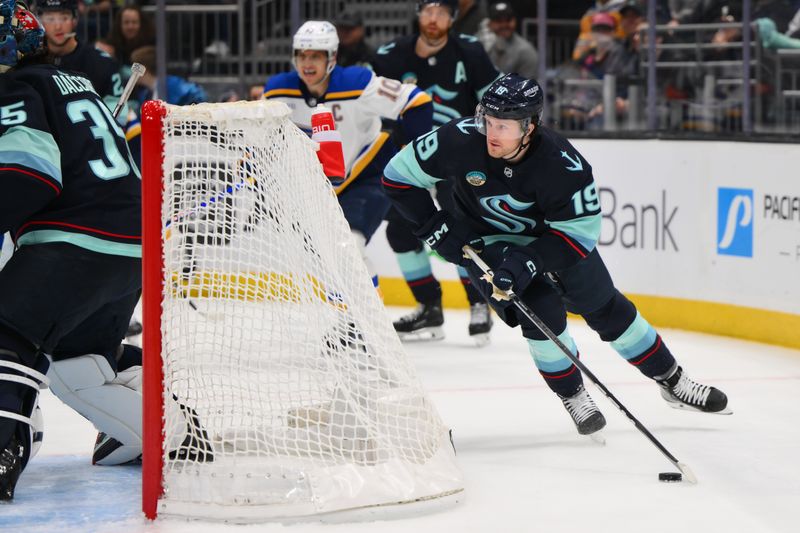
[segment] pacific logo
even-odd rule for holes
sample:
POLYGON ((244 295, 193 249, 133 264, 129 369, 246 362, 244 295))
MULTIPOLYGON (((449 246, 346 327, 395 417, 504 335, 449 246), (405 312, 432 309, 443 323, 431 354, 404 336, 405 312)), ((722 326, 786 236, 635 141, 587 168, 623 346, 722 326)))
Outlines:
POLYGON ((727 255, 743 257, 753 257, 753 234, 754 210, 753 189, 718 188, 717 244, 717 253, 721 255, 727 255))

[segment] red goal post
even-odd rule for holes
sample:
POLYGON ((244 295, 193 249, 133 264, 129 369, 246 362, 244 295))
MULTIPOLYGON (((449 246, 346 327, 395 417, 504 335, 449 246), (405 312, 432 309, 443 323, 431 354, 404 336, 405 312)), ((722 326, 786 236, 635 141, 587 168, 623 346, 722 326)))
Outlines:
POLYGON ((286 105, 263 101, 177 107, 153 100, 143 106, 143 311, 144 343, 143 509, 148 519, 160 514, 243 522, 291 518, 407 504, 456 495, 464 489, 448 432, 422 388, 375 290, 331 186, 316 159, 315 146, 290 120, 286 105))

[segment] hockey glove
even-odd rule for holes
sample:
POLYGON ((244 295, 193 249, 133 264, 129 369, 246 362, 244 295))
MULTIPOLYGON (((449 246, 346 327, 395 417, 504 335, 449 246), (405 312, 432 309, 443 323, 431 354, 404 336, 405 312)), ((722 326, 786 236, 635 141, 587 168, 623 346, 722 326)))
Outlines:
POLYGON ((538 272, 537 259, 531 249, 523 246, 515 246, 507 248, 504 252, 503 260, 499 267, 494 271, 493 284, 499 289, 503 291, 513 290, 516 294, 522 294, 534 279, 538 272))
POLYGON ((445 211, 438 211, 426 224, 414 233, 419 238, 428 245, 442 257, 449 262, 461 265, 465 265, 469 263, 462 250, 463 246, 468 245, 479 252, 484 248, 484 240, 468 228, 466 224, 455 219, 445 211))

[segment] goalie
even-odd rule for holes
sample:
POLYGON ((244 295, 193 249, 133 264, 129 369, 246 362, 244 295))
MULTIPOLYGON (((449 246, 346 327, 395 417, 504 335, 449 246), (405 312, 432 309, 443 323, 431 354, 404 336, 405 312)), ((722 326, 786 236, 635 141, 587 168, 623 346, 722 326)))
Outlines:
POLYGON ((140 177, 122 131, 86 76, 48 65, 43 26, 21 1, 0 0, 0 185, 0 234, 10 231, 17 250, 0 273, 0 401, 0 500, 12 500, 18 478, 33 454, 42 430, 37 406, 39 391, 49 380, 54 393, 107 434, 126 444, 117 448, 119 462, 139 456, 141 445, 141 395, 137 389, 142 351, 121 344, 141 288, 140 177))

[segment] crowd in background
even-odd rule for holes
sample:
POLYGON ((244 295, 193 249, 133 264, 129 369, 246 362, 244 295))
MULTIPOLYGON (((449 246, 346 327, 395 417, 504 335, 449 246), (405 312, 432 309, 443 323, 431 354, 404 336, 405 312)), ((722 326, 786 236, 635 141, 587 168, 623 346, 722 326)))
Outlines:
MULTIPOLYGON (((601 81, 609 74, 616 78, 615 112, 622 120, 629 113, 629 90, 631 86, 645 87, 646 0, 585 0, 570 2, 548 2, 548 19, 573 20, 578 24, 560 31, 575 38, 570 57, 557 64, 548 64, 545 82, 559 95, 551 119, 566 129, 602 129, 603 102, 601 81)), ((527 77, 538 77, 540 57, 532 41, 523 37, 520 26, 522 19, 536 17, 536 2, 520 0, 459 0, 459 12, 452 33, 474 35, 483 45, 492 61, 501 72, 517 72, 527 77)), ((84 38, 116 59, 125 71, 135 61, 143 63, 151 74, 155 73, 156 61, 154 24, 151 14, 142 11, 142 6, 156 1, 80 0, 78 11, 84 38)), ((658 24, 677 28, 673 33, 659 33, 657 42, 674 44, 700 41, 719 45, 704 52, 704 60, 723 60, 741 56, 741 48, 725 47, 726 43, 741 41, 741 31, 733 27, 704 33, 679 32, 679 26, 688 24, 734 22, 742 20, 742 2, 727 0, 657 0, 656 19, 658 24)), ((751 16, 764 48, 800 48, 800 0, 753 0, 751 16)), ((210 90, 190 81, 193 75, 192 67, 180 72, 169 72, 167 96, 157 95, 175 104, 260 98, 263 81, 245 90, 239 85, 210 90)), ((344 66, 356 64, 369 65, 375 49, 368 44, 369 30, 360 11, 347 8, 334 18, 340 40, 338 63, 344 66)), ((658 94, 666 101, 693 101, 703 89, 703 71, 668 67, 658 71, 658 94)), ((236 44, 226 28, 209 24, 208 41, 196 47, 195 69, 206 56, 225 57, 236 44)), ((658 60, 677 62, 696 58, 696 50, 678 50, 673 47, 658 51, 658 60)), ((154 75, 141 80, 133 98, 137 102, 154 97, 157 89, 154 75)), ((741 101, 741 86, 718 86, 714 95, 721 101, 741 101)), ((176 0, 168 3, 203 4, 232 4, 234 0, 176 0)), ((771 89, 761 82, 755 88, 756 94, 767 94, 771 89)), ((731 77, 741 76, 732 66, 727 73, 731 77)), ((726 77, 725 69, 719 69, 719 77, 726 77)))

